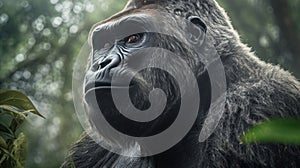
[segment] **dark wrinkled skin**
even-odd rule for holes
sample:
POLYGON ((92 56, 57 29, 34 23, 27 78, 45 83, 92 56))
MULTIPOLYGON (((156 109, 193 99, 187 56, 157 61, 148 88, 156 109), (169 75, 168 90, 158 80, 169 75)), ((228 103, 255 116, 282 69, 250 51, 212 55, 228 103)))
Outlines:
MULTIPOLYGON (((186 60, 197 75, 201 94, 201 105, 198 118, 192 129, 185 138, 174 147, 163 153, 154 156, 142 158, 131 158, 117 155, 104 149, 85 134, 74 146, 62 167, 70 167, 74 164, 78 168, 92 167, 149 168, 159 167, 206 168, 265 168, 300 167, 300 148, 295 146, 268 144, 260 144, 246 145, 240 143, 240 137, 250 127, 269 118, 292 117, 300 118, 300 83, 288 72, 283 70, 277 66, 270 65, 258 59, 245 44, 241 43, 237 33, 233 28, 226 14, 214 0, 160 0, 149 0, 145 1, 131 0, 123 11, 102 23, 106 23, 124 16, 149 10, 160 10, 183 18, 187 18, 192 15, 197 16, 207 25, 206 33, 211 36, 215 47, 224 65, 227 82, 227 89, 225 111, 217 128, 209 139, 202 143, 198 142, 199 133, 209 105, 209 91, 208 77, 196 54, 188 53, 189 45, 179 43, 173 39, 164 38, 165 42, 157 37, 158 42, 152 39, 147 45, 157 45, 178 53, 184 54, 186 60)), ((177 108, 178 95, 176 86, 167 75, 162 75, 158 72, 151 70, 141 74, 150 84, 164 89, 173 99, 166 105, 170 106, 164 113, 168 113, 177 108)), ((147 108, 147 98, 143 99, 147 93, 147 86, 137 79, 139 90, 132 96, 133 102, 140 109, 147 108), (134 101, 137 97, 143 97, 138 101, 134 101)), ((167 115, 153 124, 153 130, 161 128, 172 115, 167 115)), ((134 129, 133 134, 139 134, 139 129, 134 129)), ((124 50, 125 54, 131 50, 124 50)), ((178 21, 178 25, 183 24, 178 21)), ((110 116, 114 118, 118 116, 110 116)), ((179 29, 178 27, 172 29, 179 29)))

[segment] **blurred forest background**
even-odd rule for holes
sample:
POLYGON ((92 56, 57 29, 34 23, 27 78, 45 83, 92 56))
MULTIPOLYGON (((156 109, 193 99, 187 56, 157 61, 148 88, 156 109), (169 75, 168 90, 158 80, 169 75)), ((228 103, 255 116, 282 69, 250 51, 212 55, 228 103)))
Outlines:
MULTIPOLYGON (((72 100, 72 70, 75 59, 80 49, 87 39, 88 32, 92 24, 106 18, 124 7, 126 0, 0 0, 0 88, 19 90, 30 96, 39 110, 46 118, 31 117, 31 122, 23 128, 28 138, 27 168, 41 167, 46 168, 59 167, 65 157, 67 150, 78 138, 82 131, 75 112, 72 100)), ((220 4, 225 8, 232 20, 234 26, 239 32, 244 42, 249 44, 261 59, 274 64, 278 64, 290 71, 299 78, 300 72, 300 0, 270 0, 266 1, 252 0, 219 0, 220 4)))

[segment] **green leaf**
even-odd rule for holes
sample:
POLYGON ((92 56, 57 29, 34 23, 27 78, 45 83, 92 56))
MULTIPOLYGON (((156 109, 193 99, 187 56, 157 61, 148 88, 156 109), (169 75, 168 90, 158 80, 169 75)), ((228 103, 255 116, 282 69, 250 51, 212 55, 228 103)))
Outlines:
POLYGON ((24 134, 25 133, 20 133, 17 139, 13 142, 13 146, 12 153, 17 162, 18 162, 17 165, 21 165, 21 167, 25 167, 26 157, 26 138, 24 134))
POLYGON ((8 114, 16 117, 24 119, 26 118, 26 114, 29 112, 25 110, 22 110, 13 106, 9 105, 0 105, 0 107, 4 112, 2 113, 7 114, 8 114))
POLYGON ((274 119, 276 120, 267 121, 260 124, 248 130, 245 135, 243 135, 242 139, 242 143, 250 144, 251 143, 272 143, 285 144, 296 145, 300 145, 300 120, 292 119, 274 119))
MULTIPOLYGON (((13 156, 15 155, 13 155, 7 150, 1 147, 0 146, 0 151, 3 152, 4 155, 6 155, 8 156, 3 159, 11 158, 13 160, 13 164, 12 162, 11 165, 15 165, 11 167, 19 168, 23 168, 25 166, 22 166, 18 159, 13 156)), ((10 164, 11 163, 8 163, 6 164, 10 164)), ((11 161, 9 160, 8 160, 9 162, 11 161)))
MULTIPOLYGON (((18 109, 22 111, 28 111, 41 117, 44 118, 37 110, 31 101, 27 96, 22 93, 18 91, 8 90, 0 90, 0 105, 11 106, 15 107, 15 110, 18 109)), ((1 109, 3 109, 2 107, 1 109)))
POLYGON ((0 137, 0 147, 1 147, 5 149, 7 149, 8 146, 5 140, 1 135, 0 137))
MULTIPOLYGON (((0 166, 1 166, 3 162, 4 164, 4 160, 5 162, 8 156, 5 154, 4 153, 0 159, 0 166)), ((0 146, 0 150, 1 152, 1 148, 0 146)))
POLYGON ((1 123, 8 126, 8 124, 9 126, 11 122, 13 118, 13 116, 9 114, 8 114, 2 109, 0 108, 2 111, 1 113, 0 111, 0 123, 1 123))
MULTIPOLYGON (((10 128, 12 132, 14 132, 19 128, 26 118, 28 112, 17 108, 13 106, 7 105, 0 105, 0 109, 4 110, 3 111, 2 115, 3 114, 7 114, 11 116, 12 116, 12 120, 10 121, 9 128, 10 128)), ((2 120, 1 117, 0 120, 2 120)))
POLYGON ((0 123, 0 136, 4 138, 8 138, 11 139, 15 138, 15 136, 12 130, 6 125, 2 123, 0 123))

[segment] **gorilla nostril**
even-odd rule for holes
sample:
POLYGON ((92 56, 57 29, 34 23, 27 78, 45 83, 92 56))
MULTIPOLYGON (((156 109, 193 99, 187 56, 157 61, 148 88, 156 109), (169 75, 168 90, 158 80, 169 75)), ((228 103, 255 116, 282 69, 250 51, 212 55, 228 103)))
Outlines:
POLYGON ((100 69, 104 68, 105 67, 113 61, 111 59, 107 59, 99 63, 100 69))

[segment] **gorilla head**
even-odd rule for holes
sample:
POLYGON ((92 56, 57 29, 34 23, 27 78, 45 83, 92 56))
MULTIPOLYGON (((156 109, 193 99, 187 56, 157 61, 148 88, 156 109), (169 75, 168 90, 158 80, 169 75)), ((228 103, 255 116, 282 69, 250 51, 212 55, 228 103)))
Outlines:
POLYGON ((92 27, 89 37, 89 43, 92 49, 87 67, 84 84, 84 104, 92 130, 97 133, 97 139, 85 136, 75 145, 69 158, 65 163, 66 167, 74 164, 79 167, 236 167, 279 167, 283 166, 295 167, 300 166, 299 148, 282 145, 244 145, 240 143, 240 137, 248 128, 261 121, 273 117, 299 117, 300 103, 300 86, 293 76, 277 67, 262 62, 253 54, 247 46, 241 43, 226 14, 214 0, 130 0, 124 10, 108 19, 99 23, 92 27), (156 135, 162 135, 155 139, 156 135), (119 151, 113 150, 117 147, 119 151))
MULTIPOLYGON (((99 117, 99 113, 102 113, 111 126, 124 134, 136 137, 148 137, 153 136, 169 128, 175 121, 179 114, 179 111, 185 111, 184 116, 189 123, 186 127, 184 123, 178 124, 181 129, 187 129, 185 135, 191 128, 197 117, 199 110, 199 90, 197 82, 201 78, 201 88, 204 89, 202 94, 203 102, 201 107, 203 115, 209 106, 210 98, 210 81, 207 75, 205 62, 213 59, 212 52, 209 52, 206 37, 206 26, 199 16, 193 15, 184 17, 180 16, 176 16, 162 9, 158 9, 156 5, 145 10, 138 10, 134 12, 126 14, 119 14, 108 20, 95 25, 92 29, 90 35, 90 43, 92 47, 92 52, 88 69, 85 80, 85 98, 86 106, 91 124, 106 140, 114 141, 118 140, 115 136, 111 136, 112 131, 107 129, 99 117), (188 105, 182 105, 188 100, 188 105), (193 117, 193 121, 188 119, 193 117)), ((168 136, 175 136, 176 132, 168 136)))

